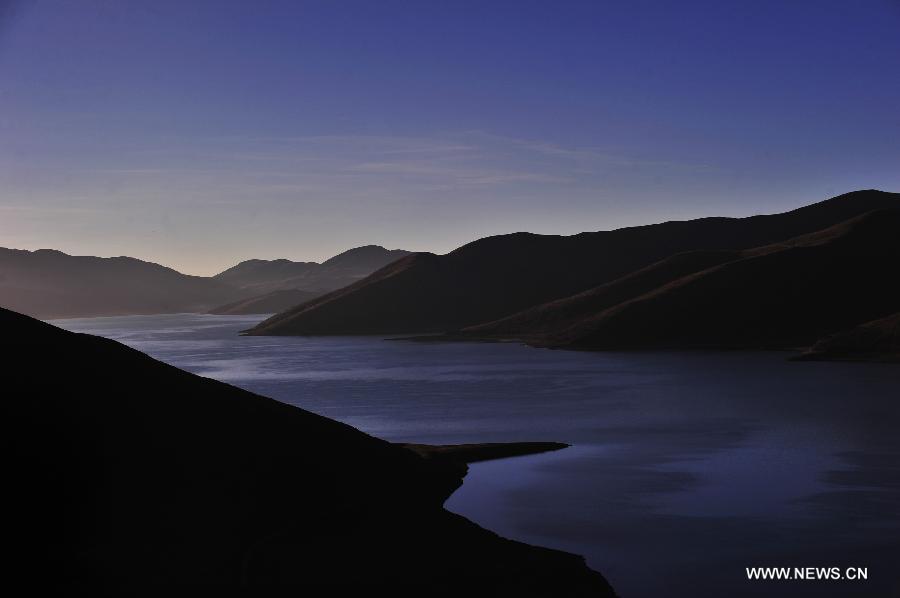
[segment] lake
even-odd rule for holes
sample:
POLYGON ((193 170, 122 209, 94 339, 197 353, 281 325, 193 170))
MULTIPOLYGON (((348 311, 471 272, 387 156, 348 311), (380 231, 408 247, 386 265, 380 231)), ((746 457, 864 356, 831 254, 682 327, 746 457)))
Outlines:
POLYGON ((900 596, 900 366, 885 364, 805 363, 787 361, 788 354, 773 352, 584 353, 533 349, 515 344, 406 342, 372 337, 241 337, 238 332, 255 324, 260 317, 181 314, 61 320, 53 322, 67 329, 110 337, 183 369, 223 381, 344 422, 387 440, 442 444, 470 442, 561 441, 573 446, 558 452, 473 464, 462 488, 449 499, 447 507, 509 538, 583 554, 591 566, 603 572, 623 597, 826 596, 900 596), (745 567, 867 567, 868 581, 746 581, 745 567))

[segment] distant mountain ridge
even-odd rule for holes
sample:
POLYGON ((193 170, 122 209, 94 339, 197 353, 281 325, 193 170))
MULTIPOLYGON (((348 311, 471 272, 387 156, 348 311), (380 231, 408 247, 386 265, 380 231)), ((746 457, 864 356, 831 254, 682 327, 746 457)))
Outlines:
POLYGON ((266 292, 266 285, 276 285, 287 279, 298 277, 316 268, 319 264, 315 262, 297 262, 285 259, 266 260, 260 259, 249 259, 241 262, 222 272, 215 274, 212 278, 221 282, 238 287, 251 287, 258 286, 258 291, 266 292))
POLYGON ((0 305, 6 308, 42 318, 74 317, 205 311, 209 306, 240 297, 242 292, 229 285, 204 277, 186 275, 161 265, 128 257, 103 258, 90 256, 72 256, 59 251, 45 249, 33 251, 0 248, 0 305))
POLYGON ((350 285, 364 278, 376 270, 411 253, 400 249, 389 250, 377 245, 367 245, 345 251, 321 263, 311 262, 293 262, 285 259, 273 260, 248 260, 214 276, 213 279, 236 286, 251 296, 240 300, 212 308, 209 313, 234 315, 243 314, 276 313, 307 302, 330 291, 350 285))
MULTIPOLYGON (((743 218, 705 218, 688 221, 679 221, 562 237, 521 233, 483 238, 440 256, 427 253, 413 254, 395 262, 357 283, 276 315, 249 330, 248 334, 273 335, 441 333, 485 324, 552 301, 562 300, 631 275, 682 252, 713 252, 708 258, 728 260, 727 252, 739 252, 819 231, 874 210, 900 210, 900 194, 871 190, 852 192, 784 213, 743 218)), ((685 268, 675 260, 668 267, 685 268)), ((632 280, 641 285, 651 281, 632 280)), ((651 271, 640 276, 655 276, 651 271)))
POLYGON ((242 262, 212 277, 214 279, 252 292, 259 295, 277 290, 294 289, 322 293, 345 286, 365 277, 380 268, 411 253, 400 249, 389 250, 372 244, 348 250, 321 263, 313 262, 294 262, 286 259, 268 260, 253 259, 242 262))
POLYGON ((271 313, 351 283, 408 252, 369 245, 344 252, 321 264, 283 260, 249 260, 213 277, 191 276, 158 264, 129 257, 72 256, 57 250, 43 249, 34 251, 0 248, 0 306, 43 319, 59 318, 188 312, 199 313, 230 306, 230 313, 271 313), (288 290, 296 293, 280 293, 264 298, 258 296, 288 290), (242 308, 233 304, 245 301, 242 308))

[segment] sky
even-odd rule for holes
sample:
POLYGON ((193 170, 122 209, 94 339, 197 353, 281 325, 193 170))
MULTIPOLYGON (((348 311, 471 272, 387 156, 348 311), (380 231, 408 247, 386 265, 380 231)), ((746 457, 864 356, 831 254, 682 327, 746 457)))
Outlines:
POLYGON ((105 256, 128 255, 161 263, 187 273, 210 275, 246 258, 319 260, 364 243, 441 253, 483 236, 520 231, 561 234, 712 215, 738 216, 783 211, 855 189, 874 188, 900 192, 900 0, 694 0, 496 1, 114 0, 0 0, 0 246, 105 256))

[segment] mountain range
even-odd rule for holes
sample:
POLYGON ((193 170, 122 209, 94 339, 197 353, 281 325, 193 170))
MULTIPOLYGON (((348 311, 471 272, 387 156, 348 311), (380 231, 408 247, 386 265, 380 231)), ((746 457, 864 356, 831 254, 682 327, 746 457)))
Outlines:
POLYGON ((890 316, 900 309, 897 277, 892 275, 900 237, 900 194, 863 189, 783 213, 742 218, 704 218, 564 236, 517 233, 479 239, 444 255, 390 250, 371 245, 352 249, 321 263, 250 259, 211 277, 188 276, 162 266, 130 258, 75 257, 51 250, 0 250, 0 305, 43 318, 105 315, 198 312, 225 314, 276 314, 245 332, 252 335, 438 335, 443 339, 523 341, 537 346, 579 349, 728 348, 769 349, 811 349, 805 358, 836 356, 856 345, 861 356, 878 352, 863 345, 890 346, 890 316), (873 330, 885 330, 875 342, 873 330))
POLYGON ((103 258, 88 256, 73 256, 54 250, 29 251, 0 248, 0 306, 45 319, 56 318, 188 312, 241 313, 274 313, 337 288, 350 284, 409 252, 370 245, 349 250, 322 263, 281 260, 248 260, 212 277, 189 276, 160 265, 128 257, 103 258))
POLYGON ((580 348, 716 348, 775 349, 808 347, 824 336, 893 313, 900 304, 900 281, 892 274, 900 260, 900 212, 883 210, 868 213, 824 230, 772 245, 740 252, 733 260, 669 280, 647 292, 641 292, 600 311, 583 312, 579 320, 546 334, 539 344, 580 348))
POLYGON ((606 581, 575 555, 506 540, 442 508, 445 500, 462 482, 468 460, 515 453, 493 445, 461 447, 462 462, 447 456, 448 447, 403 446, 382 441, 324 417, 167 365, 112 340, 70 332, 0 308, 0 320, 6 339, 3 354, 7 387, 2 404, 4 421, 14 423, 4 434, 4 493, 10 514, 3 529, 12 550, 6 562, 6 584, 52 595, 153 596, 188 593, 224 596, 342 596, 376 594, 400 596, 514 595, 519 596, 614 596, 606 581))
POLYGON ((444 338, 522 340, 540 346, 588 349, 657 348, 804 348, 829 335, 896 312, 900 305, 897 277, 892 274, 900 246, 900 194, 869 190, 849 193, 785 213, 744 218, 706 218, 560 237, 519 233, 481 239, 442 256, 424 253, 413 254, 391 264, 356 283, 272 316, 247 332, 251 334, 403 334, 444 333, 444 338))
POLYGON ((321 263, 313 262, 296 262, 284 259, 270 260, 253 259, 242 262, 212 277, 216 281, 240 288, 258 295, 285 289, 296 289, 311 292, 323 293, 345 286, 363 278, 382 267, 411 253, 400 249, 390 250, 374 245, 368 245, 348 250, 321 263))

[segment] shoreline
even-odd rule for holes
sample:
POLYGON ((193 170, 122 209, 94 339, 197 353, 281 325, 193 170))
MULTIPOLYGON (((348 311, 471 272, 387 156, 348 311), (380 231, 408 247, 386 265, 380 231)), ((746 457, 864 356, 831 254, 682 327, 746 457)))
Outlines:
POLYGON ((400 446, 417 454, 426 459, 445 459, 466 465, 471 463, 544 453, 569 448, 569 444, 557 442, 499 442, 495 443, 477 443, 442 445, 433 445, 413 443, 396 443, 400 446))

